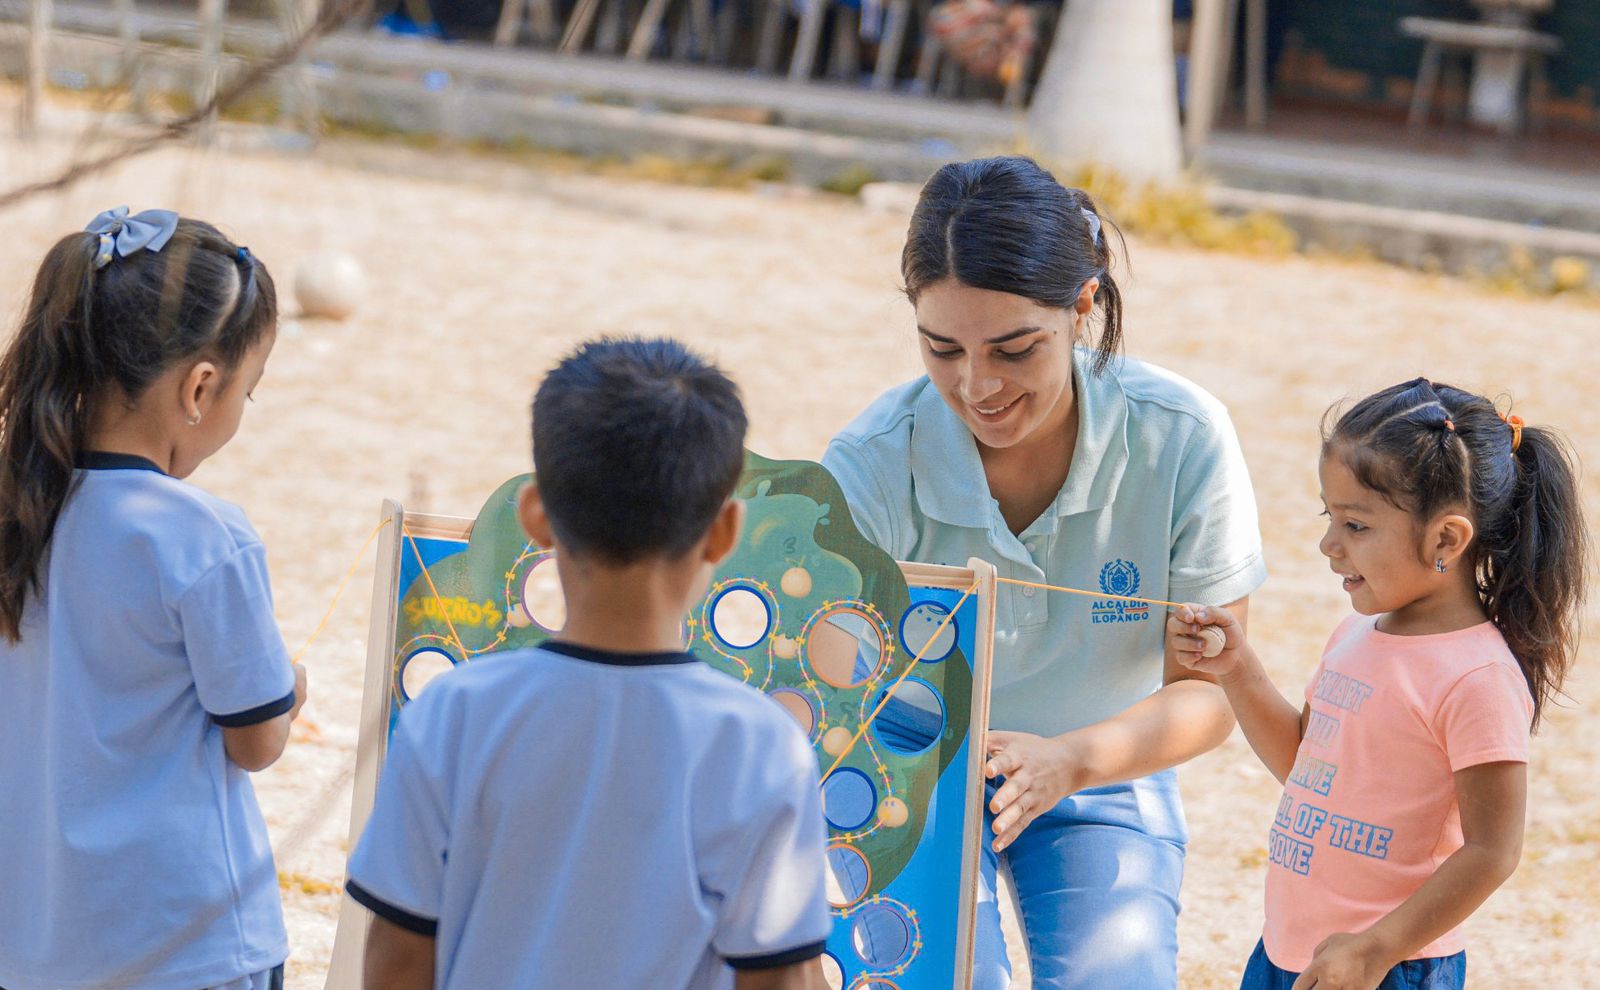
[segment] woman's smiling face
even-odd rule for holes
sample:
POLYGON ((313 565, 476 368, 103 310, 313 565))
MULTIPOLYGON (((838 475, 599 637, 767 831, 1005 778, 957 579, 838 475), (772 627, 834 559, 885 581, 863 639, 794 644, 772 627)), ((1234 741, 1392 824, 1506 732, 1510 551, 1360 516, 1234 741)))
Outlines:
MULTIPOLYGON (((948 278, 924 287, 914 301, 924 363, 933 385, 983 446, 998 449, 1012 447, 1040 430, 1064 422, 1071 409, 1073 346, 1085 317, 1076 309, 1049 308, 1012 293, 975 288, 948 278)), ((1086 286, 1091 301, 1096 283, 1086 286)))

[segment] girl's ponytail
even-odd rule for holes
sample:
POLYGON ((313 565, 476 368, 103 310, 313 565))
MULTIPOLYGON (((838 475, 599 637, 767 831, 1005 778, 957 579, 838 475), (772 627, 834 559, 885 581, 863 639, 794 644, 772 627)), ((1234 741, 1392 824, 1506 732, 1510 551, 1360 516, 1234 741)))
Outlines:
POLYGON ((1507 641, 1528 682, 1535 704, 1534 726, 1538 725, 1546 705, 1557 695, 1576 655, 1588 549, 1572 455, 1562 437, 1551 431, 1516 424, 1511 426, 1516 439, 1515 459, 1517 476, 1504 526, 1480 535, 1484 552, 1482 592, 1486 610, 1507 641))
MULTIPOLYGON (((39 590, 43 565, 55 525, 72 491, 75 458, 88 440, 92 416, 101 402, 136 401, 164 371, 182 361, 207 357, 229 370, 276 325, 276 296, 272 278, 256 258, 208 224, 170 215, 175 226, 159 248, 135 247, 116 257, 101 253, 107 241, 95 233, 75 233, 59 240, 41 263, 21 327, 0 361, 0 637, 19 640, 27 596, 39 590)), ((97 218, 113 217, 107 229, 119 231, 124 209, 97 218)))
POLYGON ((23 607, 28 592, 38 590, 40 567, 54 526, 72 486, 75 456, 86 433, 90 393, 99 378, 100 357, 91 330, 97 237, 83 232, 64 238, 49 252, 35 280, 26 316, 0 363, 0 634, 12 641, 20 638, 23 607))

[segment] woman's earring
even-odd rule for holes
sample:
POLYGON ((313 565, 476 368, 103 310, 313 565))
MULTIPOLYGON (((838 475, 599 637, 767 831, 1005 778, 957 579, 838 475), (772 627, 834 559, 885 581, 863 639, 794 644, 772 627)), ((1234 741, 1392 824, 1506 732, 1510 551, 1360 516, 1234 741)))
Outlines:
POLYGON ((186 418, 187 424, 191 426, 198 426, 201 422, 201 415, 197 413, 186 418))
POLYGON ((1436 561, 1436 569, 1438 573, 1446 573, 1447 567, 1443 558, 1438 558, 1436 561))

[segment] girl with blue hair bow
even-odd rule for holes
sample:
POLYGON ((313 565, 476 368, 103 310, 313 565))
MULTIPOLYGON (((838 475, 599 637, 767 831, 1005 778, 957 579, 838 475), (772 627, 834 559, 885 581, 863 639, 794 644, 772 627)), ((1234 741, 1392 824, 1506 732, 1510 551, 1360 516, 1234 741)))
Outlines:
POLYGON ((305 671, 291 662, 275 623, 263 547, 241 510, 181 480, 233 437, 275 341, 276 290, 265 266, 210 225, 161 210, 132 215, 120 207, 54 244, 40 267, 20 329, 0 361, 0 794, 0 986, 13 990, 84 987, 266 989, 281 986, 287 943, 270 846, 248 775, 278 759, 305 696, 305 671))

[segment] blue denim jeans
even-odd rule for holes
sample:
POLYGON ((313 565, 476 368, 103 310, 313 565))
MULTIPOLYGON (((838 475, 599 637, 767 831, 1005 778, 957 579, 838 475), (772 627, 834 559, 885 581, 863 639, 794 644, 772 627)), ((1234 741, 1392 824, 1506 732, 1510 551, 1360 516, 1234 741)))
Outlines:
MULTIPOLYGON (((986 806, 973 990, 1004 990, 1012 984, 996 896, 997 874, 1002 858, 1009 869, 1017 896, 1035 988, 1042 990, 1176 990, 1177 920, 1187 834, 1173 770, 1135 781, 1078 792, 1038 817, 999 856, 992 851, 992 818, 986 806)), ((990 783, 987 794, 991 799, 997 786, 990 783)))
MULTIPOLYGON (((1466 955, 1462 952, 1448 957, 1429 958, 1406 961, 1393 968, 1379 985, 1377 990, 1463 990, 1465 983, 1466 955)), ((1262 944, 1259 940, 1242 977, 1241 990, 1290 990, 1300 974, 1283 970, 1270 961, 1262 944)))

